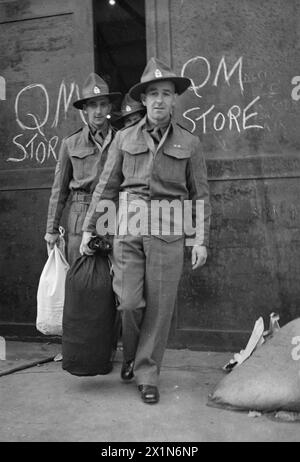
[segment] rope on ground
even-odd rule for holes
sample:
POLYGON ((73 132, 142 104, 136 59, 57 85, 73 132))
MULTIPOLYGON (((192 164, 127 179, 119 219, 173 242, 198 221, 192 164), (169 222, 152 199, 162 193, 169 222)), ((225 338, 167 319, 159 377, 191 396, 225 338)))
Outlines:
POLYGON ((51 357, 46 358, 29 363, 21 365, 22 366, 15 367, 6 371, 2 372, 0 372, 0 377, 5 376, 11 374, 15 372, 22 371, 22 370, 37 366, 37 365, 46 363, 54 361, 55 356, 51 356, 51 357))

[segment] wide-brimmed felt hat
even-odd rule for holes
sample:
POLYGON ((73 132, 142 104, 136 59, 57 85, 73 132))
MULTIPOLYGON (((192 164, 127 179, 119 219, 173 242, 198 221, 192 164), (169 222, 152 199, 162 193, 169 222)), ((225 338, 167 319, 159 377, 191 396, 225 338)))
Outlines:
POLYGON ((82 92, 82 98, 74 102, 73 106, 78 109, 83 109, 83 105, 90 99, 95 99, 101 97, 106 96, 112 101, 120 97, 122 93, 116 92, 110 92, 107 84, 100 76, 95 73, 90 73, 83 85, 82 92))
POLYGON ((122 119, 128 116, 138 112, 142 112, 145 113, 146 109, 142 103, 131 98, 129 94, 127 93, 124 98, 122 102, 121 109, 121 115, 115 119, 117 121, 122 119))
POLYGON ((140 101, 141 94, 145 92, 147 86, 151 83, 159 81, 170 81, 174 83, 175 87, 175 92, 180 95, 192 84, 189 78, 183 77, 178 77, 170 67, 161 61, 154 57, 152 57, 148 62, 142 75, 139 83, 133 86, 129 91, 130 96, 137 101, 140 101))

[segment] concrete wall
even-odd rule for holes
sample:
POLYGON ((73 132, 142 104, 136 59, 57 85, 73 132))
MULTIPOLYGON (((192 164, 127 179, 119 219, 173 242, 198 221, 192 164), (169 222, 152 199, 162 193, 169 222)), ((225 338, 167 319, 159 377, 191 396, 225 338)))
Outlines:
POLYGON ((2 0, 0 4, 0 73, 5 90, 0 93, 0 218, 1 222, 0 253, 0 335, 17 335, 21 337, 35 334, 36 294, 39 277, 46 259, 46 249, 44 241, 48 200, 59 149, 63 137, 80 127, 83 123, 78 112, 72 109, 72 102, 78 98, 79 92, 87 73, 94 70, 93 25, 91 1, 25 0, 18 1, 2 0))
POLYGON ((300 189, 300 133, 299 126, 300 104, 299 68, 300 56, 300 6, 298 1, 270 0, 266 1, 246 0, 162 0, 147 0, 148 14, 148 56, 156 55, 172 65, 176 73, 192 78, 192 87, 179 99, 178 120, 201 139, 207 161, 213 214, 209 258, 206 266, 196 274, 191 272, 188 255, 180 288, 176 317, 174 321, 172 341, 174 345, 221 349, 242 347, 257 318, 262 315, 267 323, 269 314, 274 311, 279 313, 283 324, 300 314, 300 209, 299 205, 300 189))

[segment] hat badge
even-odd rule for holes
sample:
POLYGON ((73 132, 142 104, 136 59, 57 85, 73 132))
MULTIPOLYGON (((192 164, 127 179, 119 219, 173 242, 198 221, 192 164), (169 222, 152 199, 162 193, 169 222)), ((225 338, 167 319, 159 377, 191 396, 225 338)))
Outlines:
POLYGON ((162 72, 158 69, 156 69, 154 75, 155 73, 155 77, 158 78, 162 77, 162 72))
POLYGON ((125 109, 127 111, 125 112, 130 112, 131 110, 131 106, 127 105, 125 109))
POLYGON ((93 90, 94 94, 100 94, 101 92, 98 86, 95 86, 93 90))

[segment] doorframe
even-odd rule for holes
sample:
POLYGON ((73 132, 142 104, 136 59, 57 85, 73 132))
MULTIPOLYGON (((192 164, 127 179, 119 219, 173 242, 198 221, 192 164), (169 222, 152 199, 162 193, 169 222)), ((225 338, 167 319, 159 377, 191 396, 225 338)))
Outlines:
POLYGON ((152 57, 156 57, 172 67, 171 37, 170 16, 170 0, 145 0, 146 31, 147 60, 148 60, 152 57))

